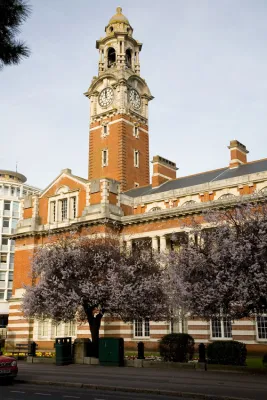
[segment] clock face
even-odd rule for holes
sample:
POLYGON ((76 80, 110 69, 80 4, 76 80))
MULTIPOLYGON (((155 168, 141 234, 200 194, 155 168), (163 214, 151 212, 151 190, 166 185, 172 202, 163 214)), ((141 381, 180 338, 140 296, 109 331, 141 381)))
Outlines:
POLYGON ((135 89, 131 89, 129 92, 129 100, 130 104, 133 108, 137 110, 140 109, 141 105, 141 99, 139 94, 135 89))
POLYGON ((110 87, 106 87, 108 88, 103 89, 100 94, 99 97, 99 104, 101 107, 105 107, 109 106, 112 102, 114 97, 114 92, 112 88, 110 87))

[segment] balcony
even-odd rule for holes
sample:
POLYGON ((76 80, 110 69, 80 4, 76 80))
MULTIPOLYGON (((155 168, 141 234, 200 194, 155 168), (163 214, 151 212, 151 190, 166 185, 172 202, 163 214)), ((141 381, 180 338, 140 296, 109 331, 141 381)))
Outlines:
POLYGON ((9 234, 10 230, 10 228, 8 227, 3 227, 2 229, 2 233, 4 233, 9 234))
POLYGON ((11 215, 11 211, 9 210, 3 210, 3 216, 10 217, 11 215))

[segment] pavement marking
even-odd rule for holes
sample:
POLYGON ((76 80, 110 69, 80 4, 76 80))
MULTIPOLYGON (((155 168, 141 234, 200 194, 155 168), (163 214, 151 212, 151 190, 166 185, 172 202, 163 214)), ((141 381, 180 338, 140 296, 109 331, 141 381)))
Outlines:
POLYGON ((12 393, 20 393, 24 394, 27 392, 21 391, 9 391, 12 393))
POLYGON ((38 392, 35 393, 33 394, 46 396, 51 396, 51 394, 45 393, 36 393, 38 392))

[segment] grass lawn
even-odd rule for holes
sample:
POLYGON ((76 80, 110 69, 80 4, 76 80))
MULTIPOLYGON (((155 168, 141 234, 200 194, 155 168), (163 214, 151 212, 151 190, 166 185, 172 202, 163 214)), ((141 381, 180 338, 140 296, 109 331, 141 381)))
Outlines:
POLYGON ((263 365, 262 360, 263 356, 252 356, 248 355, 246 361, 247 367, 252 368, 266 368, 263 365))

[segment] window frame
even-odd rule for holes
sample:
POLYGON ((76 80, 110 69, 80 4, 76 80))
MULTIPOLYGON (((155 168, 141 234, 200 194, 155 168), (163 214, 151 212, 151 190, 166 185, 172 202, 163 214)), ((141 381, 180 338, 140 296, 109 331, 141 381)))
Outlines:
POLYGON ((108 160, 109 162, 108 157, 109 159, 108 154, 108 149, 102 149, 102 167, 107 167, 108 165, 108 160))
POLYGON ((257 315, 255 318, 256 328, 256 335, 257 341, 262 342, 267 342, 267 314, 265 313, 261 315, 257 315), (259 331, 258 318, 265 318, 265 327, 264 325, 266 337, 264 338, 260 338, 259 335, 259 331))
POLYGON ((78 214, 79 206, 79 189, 75 190, 71 191, 71 189, 68 193, 64 192, 54 196, 49 199, 48 210, 48 215, 49 219, 48 223, 51 224, 65 223, 70 220, 77 218, 78 214), (62 219, 63 215, 62 206, 64 201, 67 201, 67 209, 66 218, 62 219), (75 202, 75 217, 73 211, 73 202, 75 202))
POLYGON ((134 152, 134 166, 135 168, 139 168, 140 166, 140 151, 135 149, 134 152))
POLYGON ((133 128, 133 136, 137 139, 139 139, 139 126, 138 125, 134 125, 133 128))
POLYGON ((232 322, 230 318, 220 317, 216 317, 218 318, 212 318, 210 321, 210 336, 213 341, 216 340, 233 340, 232 329, 232 322), (220 329, 221 335, 219 336, 213 336, 213 321, 214 321, 216 320, 220 321, 220 329), (231 336, 227 336, 225 335, 226 331, 224 322, 229 323, 230 321, 231 332, 231 336))
POLYGON ((146 339, 150 339, 150 320, 147 318, 143 319, 133 320, 133 335, 134 339, 141 339, 139 338, 146 339), (141 331, 141 335, 138 334, 138 330, 141 331))

